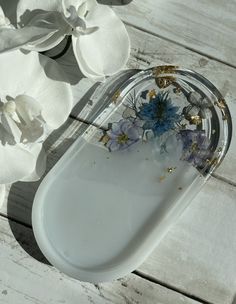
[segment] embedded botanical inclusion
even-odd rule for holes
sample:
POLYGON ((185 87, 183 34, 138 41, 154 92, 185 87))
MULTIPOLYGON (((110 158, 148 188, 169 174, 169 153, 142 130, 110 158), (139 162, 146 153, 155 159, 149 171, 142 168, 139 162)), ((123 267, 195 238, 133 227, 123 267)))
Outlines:
POLYGON ((41 141, 45 130, 45 122, 42 116, 42 110, 40 104, 33 98, 26 95, 20 95, 15 98, 8 96, 0 98, 0 142, 4 145, 15 145, 20 143, 27 144, 41 141))

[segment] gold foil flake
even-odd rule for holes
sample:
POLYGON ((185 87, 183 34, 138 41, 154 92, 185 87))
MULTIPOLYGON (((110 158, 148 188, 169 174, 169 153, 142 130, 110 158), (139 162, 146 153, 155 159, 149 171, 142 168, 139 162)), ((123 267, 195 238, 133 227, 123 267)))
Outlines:
POLYGON ((217 166, 219 162, 219 158, 217 157, 214 158, 210 160, 208 158, 206 161, 208 165, 215 166, 217 166))
POLYGON ((120 95, 121 95, 121 91, 119 90, 117 91, 116 91, 112 98, 112 102, 116 104, 118 99, 119 99, 120 95))
POLYGON ((105 135, 103 135, 99 141, 101 142, 105 145, 109 142, 110 138, 106 133, 105 135))
POLYGON ((217 157, 212 160, 212 164, 213 166, 217 166, 219 162, 219 158, 217 157))
POLYGON ((214 104, 220 108, 221 110, 226 108, 225 100, 223 98, 222 100, 216 101, 214 104))
POLYGON ((156 77, 155 80, 158 87, 162 89, 169 87, 172 83, 176 81, 176 78, 172 76, 168 76, 164 77, 156 77))
POLYGON ((175 90, 174 88, 174 93, 177 94, 183 93, 182 92, 182 90, 180 86, 176 86, 175 90))
POLYGON ((189 120, 190 124, 199 125, 202 123, 202 118, 198 115, 194 115, 196 116, 190 116, 188 120, 189 120))
POLYGON ((157 95, 156 90, 154 89, 150 91, 149 91, 148 95, 150 99, 155 98, 157 95))
POLYGON ((127 134, 121 134, 117 137, 117 141, 120 145, 125 144, 129 141, 129 138, 127 134))
POLYGON ((178 67, 179 66, 165 65, 163 66, 159 66, 154 68, 153 71, 153 76, 156 77, 157 77, 162 74, 171 74, 175 72, 175 71, 178 67))
POLYGON ((224 114, 223 115, 222 119, 224 120, 228 120, 228 115, 224 114))
POLYGON ((224 120, 228 120, 228 116, 225 112, 226 107, 226 103, 224 99, 217 101, 214 103, 222 112, 223 117, 221 118, 224 120))
POLYGON ((164 176, 160 176, 159 178, 159 182, 163 182, 164 181, 166 177, 164 176))
POLYGON ((202 122, 202 118, 198 115, 187 115, 186 114, 185 119, 188 120, 191 125, 200 125, 202 122))
POLYGON ((167 170, 168 173, 173 173, 174 171, 175 169, 176 171, 176 167, 168 167, 167 170))

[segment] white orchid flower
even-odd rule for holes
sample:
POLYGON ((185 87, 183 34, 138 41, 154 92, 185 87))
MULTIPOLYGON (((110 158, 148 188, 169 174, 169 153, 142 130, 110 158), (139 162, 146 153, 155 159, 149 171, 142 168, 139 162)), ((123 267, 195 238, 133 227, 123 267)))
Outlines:
POLYGON ((83 74, 88 77, 95 80, 102 80, 107 76, 113 75, 124 67, 128 59, 130 51, 130 44, 129 37, 124 25, 110 7, 99 4, 94 0, 19 0, 17 9, 18 29, 4 29, 0 30, 0 37, 3 37, 0 42, 0 52, 20 47, 31 50, 44 51, 51 49, 57 45, 68 35, 72 35, 72 44, 75 56, 79 66, 83 74))
POLYGON ((46 156, 42 146, 43 142, 50 132, 57 128, 65 122, 72 108, 72 94, 70 86, 64 80, 64 76, 57 63, 46 57, 35 52, 23 52, 18 50, 9 52, 0 55, 0 162, 0 184, 7 184, 15 182, 19 180, 24 181, 30 181, 39 179, 44 171, 46 163, 46 156))
POLYGON ((0 29, 3 28, 11 28, 11 25, 9 19, 6 17, 5 16, 3 11, 0 5, 0 29))
POLYGON ((0 185, 0 208, 1 208, 4 202, 5 197, 6 193, 6 186, 4 185, 0 185))

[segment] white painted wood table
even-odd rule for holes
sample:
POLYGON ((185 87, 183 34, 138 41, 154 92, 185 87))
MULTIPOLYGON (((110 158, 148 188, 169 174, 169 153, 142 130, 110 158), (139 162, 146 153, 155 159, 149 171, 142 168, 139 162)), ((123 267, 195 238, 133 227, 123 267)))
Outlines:
MULTIPOLYGON (((0 303, 21 304, 66 303, 70 304, 103 303, 132 303, 136 304, 157 303, 169 304, 192 303, 236 304, 236 153, 236 139, 234 134, 229 153, 222 165, 162 241, 152 254, 138 270, 124 278, 111 283, 96 285, 80 282, 69 278, 47 264, 36 245, 31 226, 31 213, 33 198, 39 183, 17 183, 7 187, 7 192, 0 202, 0 303)), ((236 100, 236 0, 206 0, 135 0, 126 5, 117 5, 130 1, 112 0, 100 0, 101 3, 114 4, 114 8, 126 24, 132 41, 132 52, 128 68, 146 68, 159 64, 175 64, 196 70, 211 80, 222 92, 230 107, 235 127, 236 100)), ((68 54, 58 61, 70 75, 73 83, 74 100, 77 104, 66 124, 51 135, 45 144, 48 154, 48 171, 53 166, 90 122, 88 115, 95 105, 91 99, 91 95, 97 85, 79 75, 73 68, 73 58, 68 54)))

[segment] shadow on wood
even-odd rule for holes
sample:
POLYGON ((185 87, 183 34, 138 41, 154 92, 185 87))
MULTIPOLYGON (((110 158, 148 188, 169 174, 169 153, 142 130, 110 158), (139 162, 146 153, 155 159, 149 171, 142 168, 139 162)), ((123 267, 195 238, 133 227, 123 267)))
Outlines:
POLYGON ((236 294, 233 299, 232 304, 236 304, 236 294))
POLYGON ((88 125, 69 118, 65 124, 60 128, 52 133, 45 142, 44 146, 48 155, 46 172, 39 182, 26 183, 20 182, 13 184, 10 190, 8 198, 7 211, 10 226, 13 234, 18 242, 25 251, 34 258, 39 261, 48 264, 48 262, 41 252, 37 244, 33 233, 31 219, 32 207, 35 194, 43 178, 52 168, 65 153, 79 135, 85 131, 88 125), (26 239, 24 236, 25 226, 27 226, 30 231, 26 239))
POLYGON ((98 3, 108 5, 126 5, 133 1, 134 0, 97 0, 98 3))

